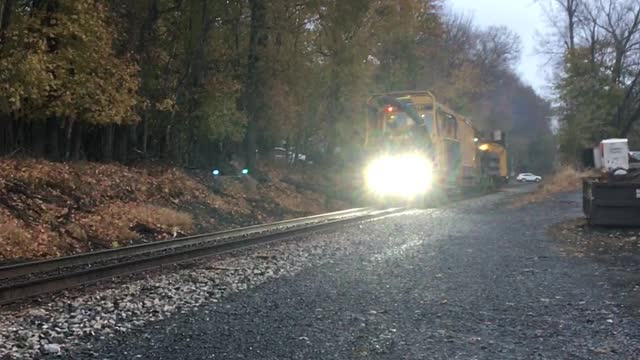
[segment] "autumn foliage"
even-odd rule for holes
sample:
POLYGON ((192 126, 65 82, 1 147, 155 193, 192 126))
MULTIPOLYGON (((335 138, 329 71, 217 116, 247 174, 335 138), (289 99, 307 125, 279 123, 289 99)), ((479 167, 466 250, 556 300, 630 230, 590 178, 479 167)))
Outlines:
POLYGON ((503 129, 513 134, 516 161, 533 162, 550 156, 525 157, 525 153, 549 147, 547 122, 548 105, 516 76, 513 69, 520 53, 519 38, 505 27, 479 28, 470 17, 449 13, 443 0, 324 0, 301 2, 282 0, 179 1, 171 0, 2 0, 0 8, 0 154, 25 154, 53 160, 129 161, 152 158, 190 167, 219 166, 233 156, 244 156, 253 162, 256 153, 267 154, 284 142, 320 161, 363 145, 363 104, 369 95, 380 92, 415 89, 431 89, 441 101, 471 118, 480 129, 503 129))
POLYGON ((301 190, 279 180, 284 175, 271 167, 263 171, 273 177, 271 182, 259 185, 254 191, 248 191, 239 179, 230 179, 223 192, 215 192, 210 174, 199 172, 189 175, 177 169, 163 166, 149 166, 134 168, 113 164, 79 163, 63 164, 31 159, 0 160, 0 259, 52 257, 127 245, 142 241, 153 241, 200 232, 218 230, 328 211, 324 205, 325 196, 314 192, 301 190))

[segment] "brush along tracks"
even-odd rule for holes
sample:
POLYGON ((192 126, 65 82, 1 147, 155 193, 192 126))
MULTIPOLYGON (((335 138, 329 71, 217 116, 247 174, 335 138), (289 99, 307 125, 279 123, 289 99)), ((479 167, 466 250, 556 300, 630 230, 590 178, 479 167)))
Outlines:
POLYGON ((214 233, 174 239, 47 260, 30 262, 0 267, 0 304, 7 304, 35 296, 93 283, 118 276, 131 274, 166 265, 173 264, 276 241, 373 219, 401 211, 401 209, 377 210, 373 208, 359 208, 337 212, 289 220, 214 233))

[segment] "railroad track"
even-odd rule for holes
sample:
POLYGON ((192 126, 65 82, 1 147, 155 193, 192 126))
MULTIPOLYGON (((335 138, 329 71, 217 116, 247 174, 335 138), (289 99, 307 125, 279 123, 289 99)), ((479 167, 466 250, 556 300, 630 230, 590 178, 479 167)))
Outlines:
POLYGON ((159 267, 163 265, 173 264, 276 241, 373 219, 401 211, 401 209, 378 210, 371 208, 360 208, 278 222, 265 225, 258 225, 232 230, 155 242, 47 260, 29 262, 0 267, 0 305, 11 303, 35 296, 89 284, 119 276, 131 274, 159 267))

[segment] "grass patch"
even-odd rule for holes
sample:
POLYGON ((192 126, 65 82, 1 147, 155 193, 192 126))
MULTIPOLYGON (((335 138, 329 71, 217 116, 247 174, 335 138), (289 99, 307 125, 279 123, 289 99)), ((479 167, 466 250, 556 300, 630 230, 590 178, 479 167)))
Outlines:
POLYGON ((27 241, 30 237, 28 233, 17 225, 10 223, 0 224, 0 239, 2 240, 2 244, 15 243, 27 241))
POLYGON ((24 244, 31 245, 31 237, 29 233, 16 224, 8 222, 6 223, 0 223, 0 258, 20 258, 30 251, 20 251, 24 248, 24 244))
POLYGON ((144 236, 150 236, 161 239, 186 234, 193 229, 193 218, 188 214, 171 209, 147 204, 127 203, 114 203, 99 209, 96 214, 84 220, 82 224, 89 238, 105 247, 116 247, 125 245, 144 236))
POLYGON ((137 220, 138 224, 142 224, 151 228, 154 227, 164 231, 168 231, 174 233, 183 233, 189 231, 193 228, 193 218, 188 214, 167 208, 150 205, 140 205, 132 208, 130 214, 131 217, 137 220))
POLYGON ((322 168, 311 167, 279 168, 265 163, 261 168, 267 179, 250 188, 244 178, 227 177, 214 180, 209 169, 181 169, 149 163, 128 167, 116 164, 103 164, 87 162, 58 163, 26 158, 0 160, 0 261, 11 261, 17 258, 24 259, 48 258, 128 245, 142 241, 151 241, 203 232, 209 232, 341 209, 350 205, 336 201, 326 202, 324 193, 331 183, 322 168), (297 186, 281 179, 295 177, 297 186))
POLYGON ((544 179, 533 192, 526 195, 515 200, 513 204, 514 207, 518 207, 530 203, 544 200, 555 194, 565 192, 576 191, 580 189, 582 185, 582 179, 593 174, 591 171, 580 171, 570 166, 563 166, 562 168, 544 179))

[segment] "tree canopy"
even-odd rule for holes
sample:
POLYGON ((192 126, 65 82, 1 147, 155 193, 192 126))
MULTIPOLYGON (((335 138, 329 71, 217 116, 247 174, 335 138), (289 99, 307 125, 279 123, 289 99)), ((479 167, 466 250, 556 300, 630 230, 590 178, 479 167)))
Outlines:
MULTIPOLYGON (((549 107, 531 88, 521 82, 512 69, 520 56, 520 42, 516 34, 503 27, 478 28, 470 16, 445 12, 442 0, 306 0, 295 2, 283 0, 135 0, 1 0, 0 12, 0 153, 23 151, 54 159, 127 160, 142 157, 160 157, 168 161, 193 166, 207 165, 227 159, 231 154, 243 154, 251 167, 257 154, 264 154, 283 142, 301 152, 332 156, 338 148, 349 148, 362 142, 363 105, 368 95, 379 91, 431 89, 443 102, 471 117, 480 128, 509 130, 518 167, 548 168, 550 161, 531 164, 530 151, 547 151, 551 136, 548 125, 549 107)), ((628 71, 624 65, 619 78, 627 79, 628 71)))
POLYGON ((640 50, 640 0, 551 0, 543 2, 553 30, 544 40, 546 45, 544 49, 555 65, 554 87, 556 100, 555 113, 560 125, 560 148, 565 160, 569 162, 577 162, 581 157, 582 150, 596 145, 603 139, 611 137, 629 137, 633 146, 638 146, 640 140, 638 124, 640 119, 640 50))

